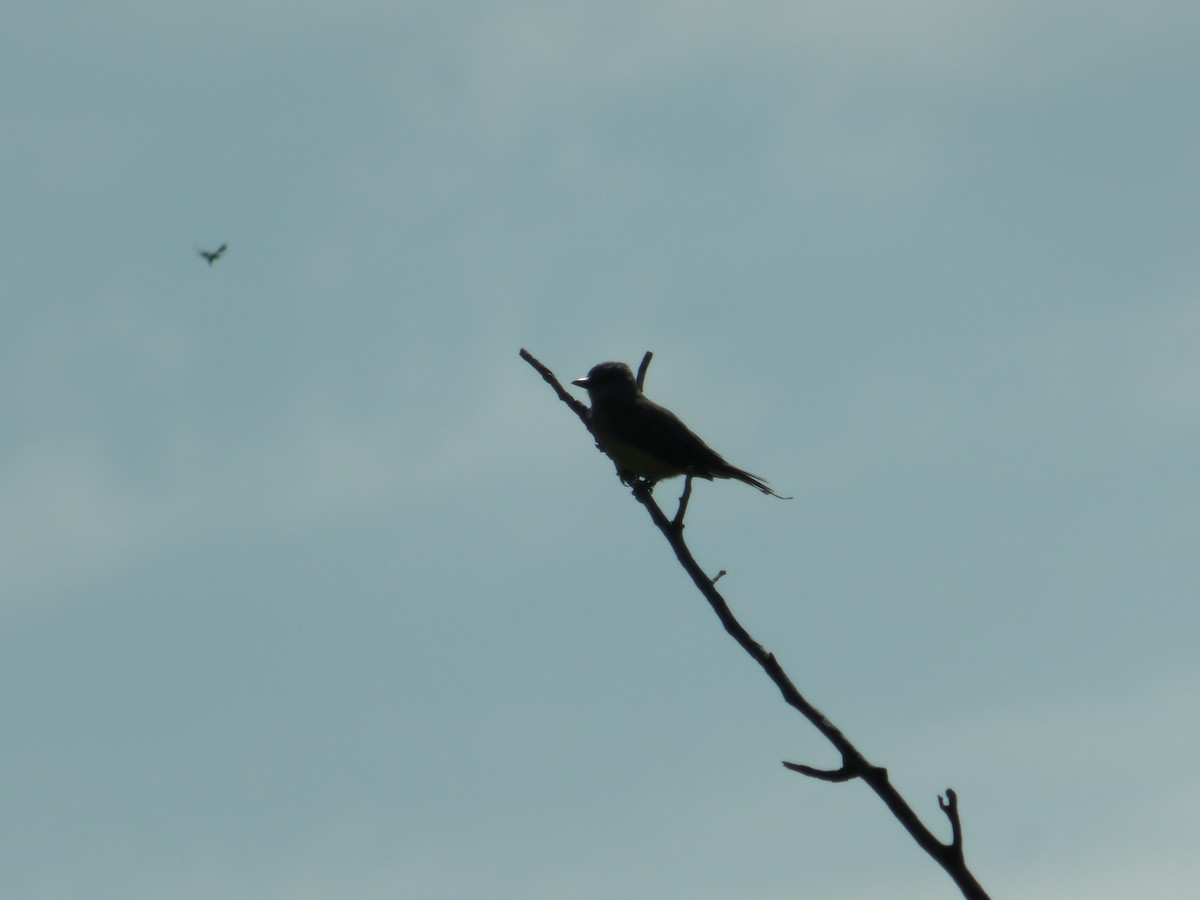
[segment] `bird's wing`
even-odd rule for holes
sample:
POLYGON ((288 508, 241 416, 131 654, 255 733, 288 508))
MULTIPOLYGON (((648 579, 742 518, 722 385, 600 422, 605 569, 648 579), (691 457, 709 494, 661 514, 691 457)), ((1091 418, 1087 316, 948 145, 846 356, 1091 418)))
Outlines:
POLYGON ((606 423, 609 435, 672 467, 681 474, 691 468, 693 476, 704 478, 732 478, 750 485, 764 493, 787 499, 773 490, 762 478, 732 465, 710 447, 670 411, 641 396, 626 408, 623 415, 608 417, 606 423))
POLYGON ((626 415, 616 416, 609 426, 613 437, 638 448, 683 471, 692 466, 697 476, 708 477, 728 464, 669 410, 641 395, 626 411, 626 415))

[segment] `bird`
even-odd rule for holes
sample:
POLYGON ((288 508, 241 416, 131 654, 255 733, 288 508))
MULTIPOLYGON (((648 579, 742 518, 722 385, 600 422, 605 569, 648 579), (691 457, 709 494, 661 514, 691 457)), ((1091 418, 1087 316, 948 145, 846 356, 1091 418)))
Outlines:
POLYGON ((630 475, 641 478, 652 485, 660 480, 686 474, 710 480, 718 478, 742 481, 764 493, 783 499, 791 499, 775 492, 764 479, 730 464, 693 432, 671 411, 653 402, 642 393, 629 366, 625 363, 608 361, 597 364, 583 377, 575 379, 571 383, 586 390, 589 396, 591 429, 599 447, 613 460, 624 478, 630 475))
POLYGON ((214 251, 208 251, 201 249, 197 250, 199 256, 205 259, 210 266, 225 253, 228 248, 228 243, 223 243, 214 251))

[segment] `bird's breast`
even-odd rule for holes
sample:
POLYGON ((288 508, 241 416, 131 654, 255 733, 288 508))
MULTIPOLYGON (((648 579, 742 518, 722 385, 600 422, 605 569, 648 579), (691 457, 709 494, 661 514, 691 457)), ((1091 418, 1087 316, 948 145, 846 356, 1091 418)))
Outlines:
POLYGON ((592 421, 593 432, 599 445, 621 470, 630 472, 637 476, 653 481, 680 475, 685 471, 680 466, 657 455, 643 443, 616 436, 603 415, 593 416, 592 421))

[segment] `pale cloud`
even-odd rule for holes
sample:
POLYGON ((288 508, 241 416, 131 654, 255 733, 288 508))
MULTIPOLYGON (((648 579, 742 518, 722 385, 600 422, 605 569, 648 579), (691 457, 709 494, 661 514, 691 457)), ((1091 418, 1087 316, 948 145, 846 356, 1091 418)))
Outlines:
POLYGON ((1195 833, 1194 811, 1200 800, 1200 778, 1191 773, 1190 762, 1200 750, 1200 718, 1193 701, 1199 686, 1195 673, 1166 671, 1131 680, 1118 689, 1099 689, 1089 696, 1071 699, 1054 694, 972 712, 942 726, 922 727, 920 741, 937 747, 941 759, 957 760, 957 784, 989 787, 964 797, 979 818, 968 826, 968 842, 974 834, 979 873, 996 870, 995 891, 1033 897, 1081 896, 1115 898, 1132 896, 1127 887, 1141 877, 1156 897, 1192 897, 1200 886, 1200 875, 1170 862, 1183 856, 1195 833))
MULTIPOLYGON (((995 67, 1028 33, 1030 17, 1047 19, 1035 3, 969 5, 943 0, 898 5, 877 0, 789 5, 766 2, 691 4, 677 0, 669 3, 608 5, 579 2, 555 5, 524 3, 484 9, 468 20, 469 35, 465 44, 466 82, 497 128, 516 128, 533 110, 558 107, 598 96, 653 92, 716 63, 730 63, 720 76, 779 74, 823 73, 813 84, 824 90, 850 90, 865 83, 894 84, 897 77, 927 81, 951 79, 1009 76, 1028 70, 1006 64, 995 67)), ((1095 49, 1126 32, 1123 26, 1145 21, 1132 4, 1116 2, 1055 13, 1064 28, 1086 13, 1090 25, 1076 45, 1095 49)))
POLYGON ((1143 465, 1140 454, 1153 447, 1186 447, 1200 440, 1200 362, 1193 349, 1200 330, 1200 312, 1190 298, 1162 297, 1113 309, 1077 310, 1039 325, 956 337, 956 346, 933 359, 902 356, 853 374, 840 384, 829 384, 824 400, 830 416, 805 440, 815 447, 814 463, 829 467, 814 474, 814 483, 831 487, 843 480, 920 469, 934 459, 948 466, 1002 464, 991 476, 1003 478, 1017 464, 1026 478, 1068 465, 1076 471, 1114 463, 1143 465))
POLYGON ((482 378, 469 397, 434 408, 344 410, 336 397, 303 395, 291 401, 288 413, 250 432, 211 431, 187 417, 162 424, 148 453, 153 463, 145 474, 121 464, 122 455, 100 431, 76 428, 22 441, 0 464, 0 593, 11 607, 56 596, 78 596, 87 582, 153 557, 164 550, 230 533, 289 533, 318 526, 332 518, 386 510, 413 498, 432 498, 451 489, 479 489, 514 478, 534 479, 569 457, 555 451, 570 432, 545 426, 554 402, 539 390, 541 382, 513 353, 512 364, 495 377, 482 378))
POLYGON ((1094 900, 1127 900, 1131 897, 1150 896, 1164 900, 1187 900, 1200 893, 1200 882, 1192 865, 1181 863, 1180 853, 1148 851, 1133 857, 1088 853, 1079 858, 1065 861, 1063 867, 1050 871, 1009 872, 994 881, 996 892, 1036 900, 1059 900, 1063 898, 1084 897, 1094 900))
MULTIPOLYGON (((1014 583, 1072 586, 1043 628, 1091 623, 1090 637, 1118 648, 1127 618, 1100 617, 1084 585, 1108 583, 1107 605, 1141 579, 1143 632, 1116 662, 1073 645, 1038 669, 1082 695, 1081 668, 1127 686, 1082 700, 962 671, 960 696, 988 697, 902 736, 910 755, 884 753, 898 778, 927 779, 911 800, 940 827, 934 792, 960 786, 970 857, 990 890, 1015 896, 1193 896, 1200 888, 1188 867, 1200 784, 1186 773, 1198 746, 1194 677, 1153 672, 1184 628, 1196 505, 1185 492, 1200 428, 1199 318, 1186 243, 1198 180, 1182 105, 1158 87, 1190 83, 1193 8, 1177 1, 966 5, 948 0, 704 4, 269 2, 188 8, 125 0, 102 16, 41 4, 1 37, 0 69, 32 89, 9 97, 24 205, 9 225, 5 351, 0 363, 0 617, 25 653, 9 699, 57 724, 62 744, 45 760, 14 743, 11 768, 62 765, 67 788, 38 809, 56 821, 91 814, 69 780, 103 784, 114 764, 154 746, 154 725, 117 692, 80 719, 60 702, 88 672, 71 655, 79 640, 106 639, 102 676, 186 687, 189 728, 222 730, 221 660, 203 653, 174 673, 139 651, 147 636, 188 654, 194 645, 133 602, 81 634, 70 611, 136 583, 148 596, 192 604, 225 634, 245 620, 207 602, 230 591, 246 558, 271 565, 281 544, 336 578, 340 546, 378 523, 400 552, 421 529, 430 578, 397 583, 397 597, 453 641, 483 627, 471 607, 496 593, 491 566, 449 568, 459 536, 513 560, 500 522, 520 519, 532 547, 568 540, 552 521, 607 523, 607 508, 580 508, 570 486, 593 475, 614 491, 611 466, 516 351, 522 342, 568 379, 601 359, 656 350, 651 389, 724 452, 806 499, 776 506, 785 560, 804 559, 806 533, 840 534, 825 500, 856 500, 879 533, 916 534, 906 566, 953 575, 977 559, 919 539, 913 515, 979 527, 979 556, 1013 580, 997 586, 985 566, 963 585, 986 595, 1014 583), (1103 508, 1159 554, 1063 500, 1105 498, 1117 474, 1128 496, 1103 508), (229 221, 230 267, 205 268, 189 245, 229 221), (946 490, 929 507, 889 504, 886 491, 946 490), (130 730, 96 747, 88 723, 103 718, 130 730), (995 561, 1019 531, 1036 558, 995 561), (539 522, 523 493, 563 508, 539 522), (901 229, 932 240, 879 247, 901 229), (714 278, 744 264, 760 281, 714 278), (1045 140, 1063 142, 1053 166, 1038 152, 1045 140), (1119 222, 1092 244, 1097 214, 1119 222), (783 466, 766 461, 755 445, 788 453, 783 466), (1141 294, 1116 297, 1121 271, 1141 294)), ((199 821, 181 789, 148 798, 145 821, 106 809, 112 828, 80 833, 67 858, 7 859, 26 896, 474 896, 504 884, 525 896, 599 895, 661 873, 664 849, 684 876, 712 833, 672 815, 698 782, 655 785, 665 839, 631 840, 622 809, 578 852, 541 796, 501 836, 463 831, 494 816, 485 796, 442 811, 440 825, 385 800, 429 790, 430 772, 407 764, 402 734, 393 770, 345 769, 347 823, 326 810, 226 852, 234 805, 199 821), (161 821, 194 824, 159 835, 161 821)), ((797 879, 795 859, 763 873, 784 897, 815 882, 830 896, 930 896, 953 888, 873 804, 863 814, 902 844, 903 863, 851 876, 823 859, 797 879)), ((250 632, 240 674, 304 688, 329 645, 259 646, 250 632)), ((886 541, 845 530, 846 570, 894 588, 886 541)), ((848 795, 801 789, 799 815, 836 842, 848 795)), ((525 731, 521 691, 472 693, 504 734, 525 731)), ((406 681, 423 662, 344 685, 358 722, 377 715, 362 698, 406 681)), ((329 764, 298 720, 276 739, 312 772, 329 764)), ((229 784, 170 764, 163 785, 219 795, 229 784)), ((307 641, 346 610, 300 592, 295 607, 308 607, 307 641)), ((529 621, 510 612, 489 639, 498 650, 529 643, 529 621)), ((479 732, 479 714, 441 682, 425 695, 479 732)), ((917 624, 938 613, 936 590, 915 592, 901 614, 917 624)), ((463 662, 490 677, 532 662, 521 653, 463 662)), ((417 710, 402 728, 448 742, 440 716, 417 710)), ((805 596, 836 595, 828 569, 804 565, 805 596)), ((395 636, 396 655, 444 644, 416 628, 395 636)), ((1000 652, 1023 619, 1000 615, 983 653, 1000 652)), ((755 803, 714 799, 714 820, 745 822, 755 803)), ((771 591, 793 597, 794 565, 771 591)), ((692 897, 721 887, 678 883, 692 897)))
POLYGON ((1140 447, 1148 444, 1196 440, 1200 432, 1200 362, 1193 350, 1200 331, 1200 308, 1189 298, 1162 297, 1068 319, 1039 333, 1027 335, 1018 343, 994 346, 987 355, 999 364, 1005 359, 1015 360, 1014 371, 1023 389, 1011 411, 1013 417, 1023 414, 1031 421, 1052 422, 1072 418, 1086 430, 1106 433, 1111 447, 1140 447))
POLYGON ((36 409, 44 427, 53 427, 50 422, 56 416, 65 419, 96 399, 91 393, 97 379, 109 376, 116 367, 139 372, 146 379, 172 379, 194 362, 195 343, 184 328, 162 311, 170 307, 138 302, 135 291, 124 285, 101 286, 87 301, 65 309, 59 306, 31 307, 26 322, 19 327, 21 340, 0 364, 3 375, 0 400, 11 412, 21 413, 36 409))
POLYGON ((1128 314, 1131 321, 1126 332, 1132 351, 1126 358, 1129 373, 1119 399, 1131 407, 1138 409, 1149 423, 1157 429, 1193 439, 1200 437, 1200 358, 1195 351, 1200 335, 1200 304, 1193 292, 1176 303, 1160 309, 1128 314))
POLYGON ((416 482, 415 474, 432 467, 412 464, 413 451, 395 423, 357 423, 350 425, 330 414, 249 435, 214 434, 184 425, 160 436, 153 478, 139 477, 120 464, 120 452, 93 434, 83 433, 30 442, 10 453, 0 469, 0 592, 11 606, 62 595, 77 596, 87 583, 153 557, 164 550, 230 533, 285 532, 319 523, 324 516, 373 508, 392 501, 416 482))
POLYGON ((55 444, 47 445, 31 444, 9 453, 0 471, 0 594, 8 606, 21 606, 61 584, 62 578, 74 584, 127 558, 145 537, 146 513, 141 502, 115 486, 113 477, 84 447, 55 444))

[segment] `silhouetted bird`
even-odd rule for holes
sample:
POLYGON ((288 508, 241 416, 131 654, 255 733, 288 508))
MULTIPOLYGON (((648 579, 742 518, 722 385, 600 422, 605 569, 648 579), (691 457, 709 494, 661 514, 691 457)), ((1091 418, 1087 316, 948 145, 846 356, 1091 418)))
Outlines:
POLYGON ((593 367, 585 377, 574 380, 572 384, 585 388, 591 402, 590 420, 593 433, 601 449, 614 460, 622 474, 640 477, 652 483, 691 472, 692 476, 706 479, 727 478, 742 481, 767 494, 786 499, 771 489, 763 479, 731 465, 686 426, 675 414, 648 399, 640 390, 629 366, 619 362, 603 362, 593 367))
POLYGON ((197 251, 199 255, 207 261, 210 266, 225 253, 228 248, 228 244, 224 243, 214 251, 208 251, 201 249, 197 251))

